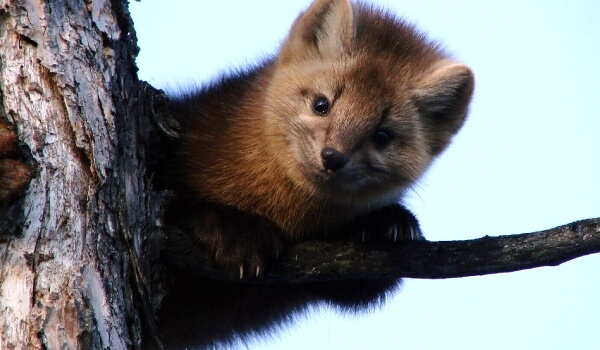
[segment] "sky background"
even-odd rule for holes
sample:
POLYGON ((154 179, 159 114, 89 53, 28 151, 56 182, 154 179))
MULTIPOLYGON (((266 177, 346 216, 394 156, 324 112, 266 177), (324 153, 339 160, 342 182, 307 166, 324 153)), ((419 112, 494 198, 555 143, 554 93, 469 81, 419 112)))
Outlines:
MULTIPOLYGON (((514 234, 550 228, 577 220, 600 216, 600 1, 433 1, 391 1, 372 1, 415 23, 433 38, 443 43, 456 58, 472 67, 476 77, 476 90, 467 122, 451 146, 407 197, 406 203, 419 219, 426 237, 431 240, 464 240, 489 235, 514 234)), ((250 349, 513 349, 600 349, 600 253, 553 267, 496 275, 447 280, 406 280, 403 289, 382 309, 363 316, 347 316, 326 308, 316 309, 297 324, 265 341, 258 340, 250 345, 250 349)), ((140 78, 159 88, 206 81, 220 72, 247 64, 276 51, 298 13, 309 5, 310 1, 165 1, 143 0, 130 5, 141 51, 137 60, 140 78)))

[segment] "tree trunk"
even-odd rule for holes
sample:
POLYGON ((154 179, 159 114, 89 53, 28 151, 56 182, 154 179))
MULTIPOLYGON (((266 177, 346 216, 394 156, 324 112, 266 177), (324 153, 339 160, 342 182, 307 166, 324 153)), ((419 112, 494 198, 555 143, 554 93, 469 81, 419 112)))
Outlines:
POLYGON ((24 223, 20 236, 0 241, 0 349, 119 349, 140 348, 142 327, 152 325, 145 322, 154 311, 147 301, 149 295, 161 295, 146 289, 150 258, 155 254, 148 242, 161 234, 155 223, 162 202, 152 194, 148 178, 144 144, 152 128, 142 124, 144 94, 152 91, 137 80, 134 58, 138 50, 134 31, 125 1, 31 0, 0 0, 0 110, 15 125, 35 174, 23 201, 24 223))

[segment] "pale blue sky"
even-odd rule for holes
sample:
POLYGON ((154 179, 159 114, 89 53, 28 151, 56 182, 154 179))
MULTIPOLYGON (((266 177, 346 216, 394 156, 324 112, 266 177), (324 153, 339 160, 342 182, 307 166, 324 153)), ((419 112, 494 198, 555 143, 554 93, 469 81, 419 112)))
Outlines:
MULTIPOLYGON (((457 58, 471 66, 476 76, 476 91, 468 121, 450 148, 432 168, 406 200, 419 219, 429 240, 458 240, 490 235, 520 233, 548 228, 580 219, 600 217, 600 2, 596 1, 395 1, 373 1, 412 21, 446 46, 457 58)), ((507 274, 449 280, 406 280, 403 290, 380 311, 358 317, 347 317, 327 309, 316 310, 295 326, 250 346, 254 349, 521 349, 600 349, 600 255, 581 258, 558 267, 544 268, 507 274)), ((262 55, 274 52, 297 15, 311 1, 144 1, 130 3, 141 50, 138 58, 139 76, 158 88, 208 80, 220 71, 253 62, 262 55)))

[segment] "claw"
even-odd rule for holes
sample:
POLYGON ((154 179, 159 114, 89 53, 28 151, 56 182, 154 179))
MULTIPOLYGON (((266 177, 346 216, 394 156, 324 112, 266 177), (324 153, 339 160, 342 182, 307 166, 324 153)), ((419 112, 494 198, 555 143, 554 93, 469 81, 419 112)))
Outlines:
POLYGON ((394 243, 395 242, 398 240, 398 227, 395 225, 394 225, 390 228, 390 232, 389 233, 394 243))
POLYGON ((410 229, 411 239, 416 240, 422 240, 423 238, 423 236, 422 232, 419 227, 411 227, 410 229))
POLYGON ((241 263, 239 267, 240 275, 240 281, 243 277, 243 275, 244 269, 242 264, 241 263))
POLYGON ((257 266, 256 269, 255 273, 255 277, 258 277, 260 273, 260 266, 257 266))

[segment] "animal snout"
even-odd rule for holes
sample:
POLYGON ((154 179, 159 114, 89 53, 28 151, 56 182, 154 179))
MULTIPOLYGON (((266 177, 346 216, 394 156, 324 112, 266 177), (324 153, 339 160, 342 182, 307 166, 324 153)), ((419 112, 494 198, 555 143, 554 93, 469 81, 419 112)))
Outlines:
POLYGON ((321 155, 323 163, 324 168, 327 170, 334 171, 334 172, 344 167, 348 162, 348 157, 341 152, 331 147, 326 147, 321 151, 321 155))

